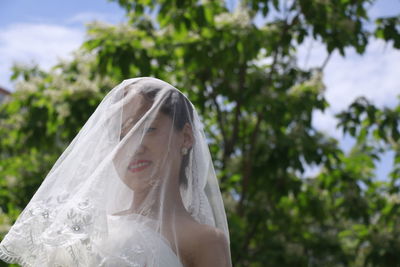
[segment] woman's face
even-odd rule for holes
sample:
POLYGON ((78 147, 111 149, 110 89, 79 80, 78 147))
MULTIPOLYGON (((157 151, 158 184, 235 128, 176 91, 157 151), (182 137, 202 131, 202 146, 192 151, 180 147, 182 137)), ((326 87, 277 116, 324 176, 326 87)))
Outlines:
POLYGON ((132 100, 132 104, 125 111, 133 116, 123 118, 121 136, 121 140, 126 134, 128 139, 126 143, 128 145, 132 144, 133 151, 124 154, 129 155, 128 163, 124 171, 123 180, 125 184, 133 190, 143 191, 155 186, 157 184, 178 178, 182 156, 180 152, 184 144, 184 135, 183 131, 177 131, 174 127, 171 117, 161 112, 159 112, 152 117, 148 116, 140 125, 135 126, 134 132, 129 132, 137 122, 141 119, 145 112, 149 109, 151 104, 141 95, 137 95, 132 100))

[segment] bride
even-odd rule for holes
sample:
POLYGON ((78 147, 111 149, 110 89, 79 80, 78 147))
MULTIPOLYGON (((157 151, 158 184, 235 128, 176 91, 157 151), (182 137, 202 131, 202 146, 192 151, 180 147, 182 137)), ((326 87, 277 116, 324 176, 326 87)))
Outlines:
POLYGON ((158 79, 145 77, 126 80, 109 92, 78 134, 57 161, 29 203, 0 244, 0 259, 10 263, 17 263, 23 266, 149 266, 231 266, 227 221, 218 184, 200 120, 190 101, 179 91, 169 84, 158 79))

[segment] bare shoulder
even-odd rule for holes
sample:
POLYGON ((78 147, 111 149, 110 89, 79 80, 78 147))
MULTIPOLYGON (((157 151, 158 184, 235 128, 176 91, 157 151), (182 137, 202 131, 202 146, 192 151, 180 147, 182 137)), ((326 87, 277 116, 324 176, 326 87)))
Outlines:
POLYGON ((201 224, 197 224, 196 234, 198 244, 201 245, 207 246, 215 244, 216 245, 228 245, 227 239, 225 235, 220 229, 210 226, 201 224))
POLYGON ((190 223, 190 225, 187 229, 191 233, 185 236, 188 238, 186 243, 191 251, 189 253, 191 257, 190 262, 191 262, 190 266, 222 266, 220 267, 231 266, 230 261, 229 244, 227 239, 224 233, 220 230, 214 227, 197 223, 198 222, 190 223))

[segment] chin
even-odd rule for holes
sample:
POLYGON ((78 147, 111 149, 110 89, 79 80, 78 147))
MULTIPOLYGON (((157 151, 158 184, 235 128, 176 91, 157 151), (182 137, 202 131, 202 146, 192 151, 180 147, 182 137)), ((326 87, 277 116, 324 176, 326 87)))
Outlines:
POLYGON ((152 187, 151 185, 144 180, 140 178, 129 178, 124 181, 124 183, 132 190, 138 192, 149 191, 152 187))

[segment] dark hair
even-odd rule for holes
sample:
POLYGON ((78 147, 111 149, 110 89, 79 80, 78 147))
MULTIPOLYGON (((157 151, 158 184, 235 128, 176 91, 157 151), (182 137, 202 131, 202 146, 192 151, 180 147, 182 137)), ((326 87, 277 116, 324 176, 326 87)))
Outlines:
MULTIPOLYGON (((193 118, 193 109, 191 104, 185 96, 179 91, 174 89, 169 91, 167 97, 163 102, 160 111, 171 118, 173 122, 174 130, 181 131, 186 123, 192 124, 193 118)), ((180 170, 179 179, 179 184, 186 187, 188 182, 186 175, 185 170, 189 162, 191 147, 188 153, 183 156, 180 170)), ((157 95, 162 89, 152 87, 154 88, 147 88, 141 92, 145 97, 145 98, 153 103, 157 95)))

